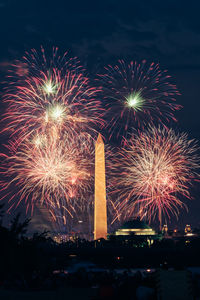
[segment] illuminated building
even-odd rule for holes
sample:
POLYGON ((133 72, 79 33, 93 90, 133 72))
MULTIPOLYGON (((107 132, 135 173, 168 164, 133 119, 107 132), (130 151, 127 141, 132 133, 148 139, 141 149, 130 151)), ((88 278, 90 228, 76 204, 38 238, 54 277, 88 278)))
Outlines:
POLYGON ((185 227, 185 234, 192 233, 191 226, 187 224, 185 227))
POLYGON ((95 145, 95 193, 94 214, 94 239, 107 238, 107 217, 106 196, 106 191, 105 170, 105 156, 104 143, 102 139, 101 134, 99 134, 95 145))
POLYGON ((162 232, 164 235, 168 234, 168 227, 165 223, 165 225, 163 225, 162 232))
POLYGON ((132 235, 141 236, 154 236, 158 234, 148 225, 144 222, 137 219, 134 220, 130 221, 129 221, 124 224, 123 225, 122 227, 118 229, 115 233, 116 236, 128 236, 132 235))
POLYGON ((55 234, 54 236, 53 234, 53 239, 55 242, 60 243, 66 242, 70 240, 71 240, 73 239, 68 236, 69 235, 64 234, 55 234))
POLYGON ((113 243, 121 244, 125 244, 130 246, 137 247, 150 246, 153 244, 154 240, 160 239, 162 237, 156 233, 151 227, 144 222, 139 220, 140 219, 134 219, 123 224, 119 229, 114 232, 114 234, 109 235, 109 239, 113 241, 113 243))

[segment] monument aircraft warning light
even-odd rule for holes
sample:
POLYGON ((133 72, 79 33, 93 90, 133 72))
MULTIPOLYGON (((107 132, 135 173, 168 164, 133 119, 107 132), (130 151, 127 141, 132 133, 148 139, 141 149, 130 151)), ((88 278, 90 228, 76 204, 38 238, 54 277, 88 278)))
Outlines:
POLYGON ((106 195, 106 190, 105 169, 105 156, 104 143, 101 134, 99 134, 95 145, 95 195, 94 216, 94 239, 107 238, 107 216, 106 195))

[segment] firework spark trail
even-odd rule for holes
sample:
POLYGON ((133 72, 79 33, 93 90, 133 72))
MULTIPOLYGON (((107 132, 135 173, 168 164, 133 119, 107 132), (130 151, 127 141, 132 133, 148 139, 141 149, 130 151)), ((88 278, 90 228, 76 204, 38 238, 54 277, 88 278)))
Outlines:
POLYGON ((119 205, 121 210, 121 214, 128 218, 138 216, 142 219, 145 218, 150 221, 154 220, 157 216, 161 224, 163 216, 165 218, 173 214, 178 217, 179 208, 186 206, 182 201, 182 197, 191 198, 189 188, 193 181, 199 179, 199 158, 197 154, 198 146, 194 140, 188 140, 187 134, 176 134, 172 129, 168 130, 159 128, 151 127, 143 133, 132 135, 131 139, 127 142, 127 146, 120 151, 119 156, 116 160, 115 171, 115 176, 117 171, 121 170, 120 176, 117 183, 118 187, 116 193, 119 193, 119 205))
POLYGON ((144 60, 140 65, 136 62, 126 63, 121 59, 116 66, 107 66, 104 74, 99 75, 100 79, 99 81, 102 86, 102 95, 105 105, 105 117, 108 123, 110 138, 113 136, 119 137, 126 136, 131 128, 143 130, 147 125, 165 121, 169 122, 171 120, 176 121, 173 113, 182 107, 174 102, 177 95, 180 95, 175 85, 170 82, 170 77, 165 71, 161 71, 158 64, 152 63, 149 66, 144 60))
POLYGON ((84 71, 76 58, 69 58, 66 52, 63 57, 58 55, 57 48, 53 49, 53 57, 47 60, 43 48, 40 54, 34 50, 26 54, 21 61, 17 61, 11 70, 10 83, 6 91, 4 99, 8 107, 3 121, 7 124, 2 132, 10 132, 10 139, 7 148, 7 155, 1 155, 3 162, 1 166, 1 173, 3 173, 4 180, 0 182, 2 195, 2 200, 10 198, 8 211, 19 206, 21 203, 25 203, 27 212, 34 209, 35 204, 39 202, 49 208, 54 219, 59 216, 66 225, 66 216, 72 217, 76 212, 76 206, 81 204, 91 189, 94 174, 92 170, 94 149, 91 134, 95 132, 95 126, 103 125, 101 104, 97 97, 99 90, 90 86, 88 78, 84 75, 84 71))
MULTIPOLYGON (((85 214, 87 206, 90 213, 93 206, 94 196, 94 142, 90 135, 86 133, 81 133, 78 135, 64 134, 61 139, 56 126, 48 130, 46 135, 37 133, 29 139, 20 144, 20 146, 16 145, 15 141, 10 143, 7 147, 7 154, 1 154, 1 162, 0 173, 3 174, 4 180, 0 182, 1 190, 1 200, 9 199, 7 207, 9 212, 21 205, 25 205, 27 214, 29 212, 33 213, 35 206, 39 204, 48 208, 54 222, 55 220, 59 228, 65 227, 67 222, 71 223, 70 219, 79 220, 85 214)), ((107 191, 110 189, 109 182, 110 171, 112 167, 112 147, 106 146, 107 191)), ((108 209, 111 218, 117 211, 110 198, 108 198, 108 209)))
MULTIPOLYGON (((39 201, 48 207, 54 219, 60 218, 65 225, 68 216, 72 217, 90 203, 85 203, 93 192, 94 170, 94 151, 91 133, 95 132, 95 125, 103 126, 102 116, 104 112, 97 97, 100 91, 104 92, 105 118, 108 122, 110 139, 113 135, 120 136, 126 136, 127 132, 133 128, 143 130, 146 125, 164 121, 176 120, 173 113, 182 106, 175 104, 175 97, 179 94, 175 85, 171 84, 168 75, 160 70, 159 65, 152 63, 149 67, 145 61, 141 64, 133 63, 127 64, 121 60, 115 67, 108 66, 105 74, 100 76, 103 81, 103 88, 94 88, 89 85, 89 81, 76 58, 68 59, 67 53, 63 57, 59 57, 55 48, 52 59, 47 59, 42 48, 42 55, 33 50, 14 66, 10 84, 4 99, 8 106, 4 119, 7 125, 3 131, 10 131, 9 155, 1 155, 4 162, 0 168, 6 180, 1 182, 2 200, 9 198, 9 210, 23 203, 27 204, 25 209, 33 211, 35 203, 39 201)), ((189 185, 196 176, 197 162, 198 158, 194 155, 197 147, 187 140, 187 135, 177 135, 171 130, 152 128, 148 132, 140 133, 139 137, 133 135, 127 146, 120 154, 121 165, 116 163, 116 167, 122 168, 122 178, 115 184, 118 186, 119 200, 113 201, 109 197, 109 205, 116 215, 112 219, 113 224, 118 219, 120 214, 128 216, 136 213, 142 218, 146 217, 151 221, 157 214, 161 223, 162 215, 169 216, 170 211, 177 216, 179 207, 184 206, 179 196, 190 198, 189 185)), ((113 167, 110 163, 109 172, 114 172, 117 178, 116 172, 112 171, 113 167)))
MULTIPOLYGON (((63 208, 57 207, 51 207, 51 213, 57 221, 58 225, 60 229, 67 224, 63 221, 63 215, 65 215, 63 209, 67 211, 70 218, 67 219, 68 225, 70 224, 72 229, 74 223, 76 226, 78 221, 87 219, 90 224, 90 227, 93 228, 94 220, 93 221, 94 201, 94 167, 95 165, 94 160, 95 156, 94 149, 94 141, 92 141, 92 148, 90 143, 86 142, 88 146, 86 147, 88 154, 85 155, 85 159, 87 157, 90 168, 91 175, 87 180, 82 182, 83 185, 80 192, 75 193, 70 196, 70 200, 63 208), (88 184, 85 186, 85 182, 88 184)), ((110 195, 113 188, 111 180, 111 172, 113 164, 113 159, 114 155, 113 150, 109 145, 105 145, 105 150, 106 172, 106 179, 107 185, 106 189, 107 199, 107 208, 109 223, 111 224, 108 224, 109 228, 116 226, 116 224, 119 220, 119 213, 114 201, 110 195)), ((83 146, 75 144, 76 148, 83 147, 83 146)), ((87 138, 91 140, 90 135, 87 138)))
POLYGON ((67 53, 62 57, 58 56, 57 49, 54 49, 52 59, 47 60, 42 48, 42 55, 33 50, 29 55, 28 52, 19 64, 19 62, 14 65, 10 78, 11 82, 5 93, 4 101, 7 103, 8 108, 3 120, 8 124, 3 131, 8 131, 17 139, 19 143, 37 131, 40 134, 46 133, 46 130, 56 125, 60 132, 69 131, 78 133, 85 130, 93 132, 96 125, 103 125, 101 103, 97 99, 98 89, 90 86, 88 78, 84 74, 83 68, 81 68, 77 59, 67 59, 67 53), (21 76, 17 71, 20 63, 24 66, 25 71, 21 76))
MULTIPOLYGON (((66 206, 67 210, 70 205, 70 199, 74 197, 81 197, 90 190, 93 176, 93 142, 89 136, 83 134, 76 138, 73 136, 68 135, 60 140, 55 138, 53 134, 48 136, 42 136, 42 143, 35 143, 34 139, 31 141, 27 141, 21 144, 19 148, 11 155, 3 155, 4 160, 4 164, 1 164, 1 172, 5 176, 5 181, 1 183, 1 192, 5 192, 6 197, 10 193, 17 190, 15 196, 10 198, 10 207, 14 205, 16 208, 21 202, 25 202, 27 209, 32 209, 37 201, 44 203, 48 206, 61 208, 66 206)), ((13 152, 13 144, 9 150, 13 152)))

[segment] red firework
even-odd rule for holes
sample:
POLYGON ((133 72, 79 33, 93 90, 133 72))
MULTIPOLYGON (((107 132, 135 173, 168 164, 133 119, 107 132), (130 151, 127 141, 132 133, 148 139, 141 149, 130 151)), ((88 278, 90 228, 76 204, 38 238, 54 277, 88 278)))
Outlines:
POLYGON ((122 215, 126 218, 138 216, 142 219, 145 218, 150 221, 158 217, 160 225, 162 221, 162 217, 170 217, 170 213, 178 216, 179 208, 186 205, 182 202, 182 198, 191 199, 189 188, 193 181, 199 178, 199 158, 197 154, 198 147, 194 140, 188 140, 187 134, 177 134, 172 130, 162 129, 153 127, 138 135, 132 135, 131 139, 127 142, 127 146, 121 150, 119 156, 116 160, 116 171, 122 170, 116 183, 118 187, 116 192, 119 196, 118 200, 122 215))
POLYGON ((67 53, 62 57, 58 56, 56 47, 53 51, 53 55, 52 59, 45 58, 44 50, 39 54, 33 49, 30 54, 27 53, 20 62, 15 62, 10 78, 11 81, 6 91, 4 99, 8 107, 3 120, 8 124, 3 131, 9 131, 11 135, 18 139, 18 143, 38 132, 38 134, 43 134, 53 126, 56 126, 62 132, 71 132, 71 133, 83 131, 87 129, 87 132, 95 130, 95 125, 102 124, 102 114, 101 103, 96 98, 98 91, 96 88, 90 86, 88 78, 84 74, 83 70, 76 58, 67 58, 67 53), (19 67, 24 70, 24 72, 19 71, 19 67))
POLYGON ((64 217, 67 213, 71 216, 75 211, 75 207, 73 207, 72 202, 79 201, 84 198, 84 194, 88 194, 92 187, 94 173, 93 169, 94 163, 94 151, 93 142, 90 137, 85 134, 75 137, 66 134, 61 140, 52 133, 51 135, 36 136, 36 140, 27 140, 19 145, 17 149, 13 149, 13 143, 9 148, 9 155, 2 155, 1 172, 5 178, 1 183, 1 200, 9 198, 9 207, 8 211, 14 207, 18 207, 21 202, 25 203, 27 212, 29 209, 33 210, 36 203, 44 204, 49 208, 62 210, 64 217))

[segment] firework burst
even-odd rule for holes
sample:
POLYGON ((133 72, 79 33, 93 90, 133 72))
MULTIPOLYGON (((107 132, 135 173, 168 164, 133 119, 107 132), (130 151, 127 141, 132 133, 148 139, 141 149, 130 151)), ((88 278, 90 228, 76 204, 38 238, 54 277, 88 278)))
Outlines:
POLYGON ((43 49, 40 55, 34 50, 23 58, 21 62, 16 62, 11 73, 9 86, 6 90, 4 100, 7 104, 8 108, 4 118, 7 125, 4 131, 8 131, 20 142, 32 135, 36 130, 39 134, 43 134, 53 126, 55 126, 62 132, 79 132, 87 129, 87 132, 94 131, 95 125, 103 123, 101 117, 102 111, 100 103, 96 98, 98 90, 90 86, 88 78, 84 74, 84 70, 79 64, 76 58, 72 59, 68 59, 66 54, 62 57, 58 56, 57 49, 54 49, 52 59, 47 60, 43 49), (17 71, 21 65, 25 71, 20 73, 17 71))
POLYGON ((199 159, 197 153, 198 148, 195 140, 188 140, 187 134, 177 134, 172 130, 151 127, 151 128, 139 135, 132 135, 131 139, 127 142, 127 147, 121 150, 119 161, 117 161, 116 168, 121 170, 117 192, 119 195, 119 204, 122 214, 127 218, 138 216, 152 222, 157 216, 161 225, 162 218, 170 217, 171 214, 178 216, 179 208, 186 206, 182 201, 183 198, 191 199, 189 187, 195 179, 199 178, 198 169, 199 171, 199 159))
POLYGON ((25 202, 27 210, 31 209, 33 211, 34 205, 38 202, 45 205, 53 210, 60 209, 65 212, 64 217, 67 212, 70 216, 75 209, 72 204, 72 199, 79 199, 83 198, 84 193, 88 193, 91 188, 93 180, 93 167, 94 163, 93 158, 94 154, 93 143, 89 135, 83 134, 76 138, 73 136, 67 135, 60 140, 59 138, 55 139, 54 134, 45 136, 38 136, 30 141, 23 142, 18 149, 13 149, 13 143, 8 147, 12 155, 3 155, 4 159, 1 169, 5 180, 1 184, 1 193, 5 192, 2 198, 9 198, 9 210, 13 207, 17 207, 21 202, 25 202), (14 191, 13 195, 10 194, 14 191))
MULTIPOLYGON (((61 231, 69 229, 72 225, 77 223, 79 220, 87 218, 91 221, 91 217, 94 201, 94 160, 95 156, 94 149, 94 142, 90 135, 86 133, 81 133, 77 135, 64 134, 61 139, 55 126, 50 128, 45 135, 37 133, 24 141, 18 146, 15 141, 11 141, 6 151, 9 154, 1 154, 1 165, 0 169, 3 179, 0 183, 1 200, 8 200, 7 213, 21 205, 26 207, 26 212, 33 214, 35 206, 47 207, 52 217, 52 221, 56 222, 61 231)), ((111 189, 110 184, 110 172, 112 168, 112 149, 107 145, 106 151, 107 187, 107 193, 111 189)), ((117 214, 117 210, 111 198, 108 198, 108 210, 110 215, 109 219, 114 222, 118 220, 118 216, 113 220, 113 215, 117 214)), ((90 225, 94 223, 90 222, 90 225)))
POLYGON ((170 77, 165 71, 161 71, 159 65, 154 63, 148 65, 145 60, 140 64, 133 62, 128 64, 121 60, 113 67, 111 66, 105 67, 106 73, 99 75, 103 93, 102 96, 104 100, 106 113, 105 117, 108 123, 110 138, 114 135, 118 137, 126 136, 128 131, 132 128, 140 129, 144 129, 147 125, 165 121, 176 120, 173 114, 174 111, 178 110, 182 107, 175 103, 175 98, 179 93, 175 85, 170 82, 170 77))

